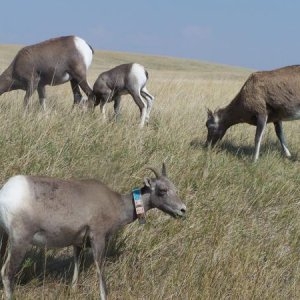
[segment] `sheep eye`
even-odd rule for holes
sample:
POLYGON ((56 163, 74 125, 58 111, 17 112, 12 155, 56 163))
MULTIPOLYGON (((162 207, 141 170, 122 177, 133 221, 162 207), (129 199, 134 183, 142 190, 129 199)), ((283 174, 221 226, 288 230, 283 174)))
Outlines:
POLYGON ((159 195, 165 195, 167 193, 167 189, 159 189, 158 192, 159 195))

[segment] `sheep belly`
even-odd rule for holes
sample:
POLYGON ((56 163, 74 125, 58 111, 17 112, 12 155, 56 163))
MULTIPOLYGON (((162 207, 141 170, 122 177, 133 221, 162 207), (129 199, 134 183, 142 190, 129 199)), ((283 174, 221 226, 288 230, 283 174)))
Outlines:
POLYGON ((62 84, 67 82, 71 79, 71 75, 70 77, 69 73, 65 72, 61 74, 55 74, 57 75, 53 77, 52 76, 51 81, 50 81, 46 79, 47 80, 42 80, 44 81, 48 83, 48 84, 53 86, 62 84))
POLYGON ((288 121, 299 120, 300 118, 300 109, 296 111, 295 110, 294 114, 292 114, 288 117, 283 119, 283 121, 288 121))
POLYGON ((69 237, 64 236, 62 239, 61 237, 54 235, 56 234, 50 234, 50 236, 47 232, 43 231, 38 231, 40 232, 35 233, 32 239, 32 244, 36 246, 43 247, 55 248, 66 247, 72 245, 72 239, 69 237))
POLYGON ((38 246, 43 247, 45 246, 51 248, 57 248, 66 247, 72 245, 82 245, 86 236, 87 231, 86 227, 78 231, 74 231, 69 228, 62 228, 59 227, 55 228, 51 228, 50 231, 41 230, 35 233, 32 239, 32 244, 38 246))

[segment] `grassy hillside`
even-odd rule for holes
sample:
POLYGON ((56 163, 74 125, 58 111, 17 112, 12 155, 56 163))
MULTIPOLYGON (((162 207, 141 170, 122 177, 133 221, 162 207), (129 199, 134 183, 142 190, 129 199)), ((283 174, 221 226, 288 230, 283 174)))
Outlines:
MULTIPOLYGON (((186 220, 175 220, 154 209, 147 214, 148 223, 144 226, 133 223, 120 232, 116 239, 112 241, 105 270, 110 299, 300 299, 299 245, 300 225, 299 200, 300 190, 299 162, 296 155, 300 152, 299 122, 285 124, 286 137, 295 159, 289 160, 282 158, 271 124, 266 132, 259 162, 252 164, 254 129, 248 125, 239 125, 230 129, 219 148, 209 151, 202 147, 206 137, 205 121, 206 117, 205 106, 213 108, 227 104, 241 87, 250 71, 241 69, 173 58, 144 56, 132 54, 103 52, 98 51, 89 75, 90 83, 94 81, 99 73, 117 64, 130 61, 137 61, 147 66, 150 74, 148 89, 156 98, 148 127, 141 130, 137 126, 139 119, 138 110, 130 97, 124 97, 122 104, 122 116, 119 123, 102 121, 98 108, 93 115, 71 111, 72 98, 69 84, 48 88, 48 109, 46 114, 40 111, 37 98, 33 98, 30 113, 23 117, 22 101, 25 92, 19 91, 2 95, 0 103, 0 183, 15 174, 39 174, 66 178, 75 177, 89 177, 101 179, 111 187, 123 193, 130 191, 132 187, 142 184, 143 177, 151 175, 143 168, 148 165, 161 166, 162 161, 166 161, 170 177, 177 186, 181 197, 187 205, 188 211, 186 220)), ((95 269, 89 253, 80 276, 78 289, 74 292, 69 289, 73 266, 70 249, 59 251, 32 251, 25 261, 16 290, 16 299, 97 299, 98 287, 95 269)), ((8 65, 18 48, 13 46, 2 46, 0 50, 0 70, 8 65)))

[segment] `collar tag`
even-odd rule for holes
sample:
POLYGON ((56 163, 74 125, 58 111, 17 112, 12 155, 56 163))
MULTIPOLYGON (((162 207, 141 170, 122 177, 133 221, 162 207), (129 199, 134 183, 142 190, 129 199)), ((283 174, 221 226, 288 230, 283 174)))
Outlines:
POLYGON ((136 188, 132 190, 134 203, 135 207, 135 210, 140 224, 144 224, 146 223, 145 216, 145 212, 143 202, 141 195, 141 190, 138 188, 136 188))

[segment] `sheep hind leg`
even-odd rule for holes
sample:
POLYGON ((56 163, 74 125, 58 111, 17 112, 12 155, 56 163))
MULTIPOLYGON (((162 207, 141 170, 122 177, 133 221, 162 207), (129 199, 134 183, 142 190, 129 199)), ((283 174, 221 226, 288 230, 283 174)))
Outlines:
POLYGON ((80 103, 82 99, 82 94, 80 90, 78 82, 74 79, 71 79, 70 82, 72 90, 74 100, 73 107, 80 103))
POLYGON ((146 87, 143 87, 142 91, 141 89, 141 94, 143 97, 147 102, 147 107, 146 118, 145 120, 147 124, 148 124, 150 116, 150 114, 154 99, 155 99, 155 97, 151 95, 148 91, 146 87))
POLYGON ((155 98, 154 96, 150 94, 146 87, 144 87, 141 89, 141 93, 143 97, 149 97, 153 102, 155 98))
POLYGON ((77 68, 76 68, 70 72, 69 73, 72 79, 74 85, 76 81, 77 82, 79 86, 86 95, 87 97, 88 98, 86 107, 91 111, 94 111, 95 97, 92 89, 87 81, 86 76, 86 72, 81 70, 77 68))
POLYGON ((83 250, 82 247, 77 246, 73 246, 74 260, 74 271, 72 281, 72 288, 75 289, 77 285, 79 274, 80 265, 81 255, 83 250))
POLYGON ((93 91, 89 84, 88 83, 86 77, 86 73, 81 71, 76 70, 72 70, 74 71, 70 72, 70 76, 72 77, 71 86, 73 81, 74 86, 76 81, 77 83, 86 95, 87 97, 91 97, 89 96, 93 95, 93 91))
POLYGON ((4 264, 1 270, 1 274, 4 288, 4 292, 6 297, 6 299, 13 299, 13 289, 15 280, 15 276, 23 260, 29 245, 27 242, 15 241, 10 241, 10 244, 8 250, 8 254, 4 264))
POLYGON ((2 266, 5 260, 5 257, 7 253, 8 237, 7 233, 2 229, 1 230, 1 241, 0 254, 1 258, 0 256, 0 262, 1 266, 2 266))
POLYGON ((140 123, 140 128, 144 127, 147 111, 147 106, 140 93, 141 92, 133 92, 131 93, 130 93, 138 107, 139 107, 140 111, 141 120, 140 123))
POLYGON ((282 122, 280 121, 276 122, 274 122, 275 130, 277 136, 279 140, 285 155, 288 157, 291 157, 291 154, 289 150, 285 141, 282 125, 282 122))

